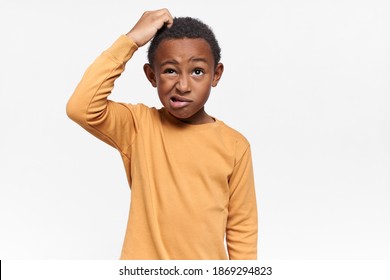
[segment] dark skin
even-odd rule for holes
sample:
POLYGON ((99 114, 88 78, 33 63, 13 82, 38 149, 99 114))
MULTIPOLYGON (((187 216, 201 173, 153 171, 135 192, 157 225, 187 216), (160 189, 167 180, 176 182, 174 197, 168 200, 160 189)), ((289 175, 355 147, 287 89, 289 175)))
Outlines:
MULTIPOLYGON (((217 86, 223 72, 223 64, 219 63, 215 65, 214 59, 209 45, 205 40, 200 38, 194 39, 182 38, 184 39, 165 40, 161 42, 156 51, 153 67, 149 64, 144 64, 144 71, 152 86, 157 88, 159 98, 163 105, 172 116, 183 122, 190 124, 201 124, 214 122, 215 120, 205 112, 204 106, 207 101, 211 91, 211 88, 217 86)), ((164 9, 145 13, 130 32, 127 35, 140 47, 147 43, 164 24, 170 27, 173 20, 168 10, 164 9)))
POLYGON ((201 124, 214 122, 214 119, 205 112, 204 106, 207 101, 210 94, 211 88, 217 85, 223 72, 223 65, 219 63, 215 68, 214 61, 210 47, 204 39, 185 39, 166 40, 160 43, 156 51, 154 62, 154 67, 148 64, 144 65, 144 70, 147 77, 153 86, 157 88, 158 94, 161 102, 171 115, 184 122, 191 124, 201 124))

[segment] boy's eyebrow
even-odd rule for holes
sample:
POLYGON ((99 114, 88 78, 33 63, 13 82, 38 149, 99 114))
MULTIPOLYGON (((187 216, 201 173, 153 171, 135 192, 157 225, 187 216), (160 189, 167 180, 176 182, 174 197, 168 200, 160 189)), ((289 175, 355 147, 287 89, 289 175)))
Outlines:
MULTIPOLYGON (((160 68, 161 67, 165 65, 170 64, 176 65, 180 63, 177 60, 173 59, 167 59, 169 60, 164 61, 160 64, 160 68)), ((202 62, 206 63, 209 61, 205 58, 199 57, 192 57, 188 60, 194 62, 202 62)))
POLYGON ((164 61, 160 64, 160 68, 161 67, 167 64, 172 64, 176 65, 179 64, 178 61, 177 61, 173 59, 169 59, 169 60, 164 61))
POLYGON ((189 59, 191 60, 189 61, 199 62, 197 61, 202 62, 208 63, 207 62, 209 61, 207 59, 200 57, 193 57, 189 59))

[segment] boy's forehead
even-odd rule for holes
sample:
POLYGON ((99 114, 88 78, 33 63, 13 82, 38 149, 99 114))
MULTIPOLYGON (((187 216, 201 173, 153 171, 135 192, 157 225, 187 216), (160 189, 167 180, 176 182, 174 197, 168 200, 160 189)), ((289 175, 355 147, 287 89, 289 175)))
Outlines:
POLYGON ((205 39, 201 38, 180 38, 178 39, 166 39, 160 42, 159 46, 157 47, 155 55, 155 59, 158 60, 169 58, 182 57, 182 58, 187 57, 200 57, 213 60, 213 57, 210 45, 208 43, 205 39))

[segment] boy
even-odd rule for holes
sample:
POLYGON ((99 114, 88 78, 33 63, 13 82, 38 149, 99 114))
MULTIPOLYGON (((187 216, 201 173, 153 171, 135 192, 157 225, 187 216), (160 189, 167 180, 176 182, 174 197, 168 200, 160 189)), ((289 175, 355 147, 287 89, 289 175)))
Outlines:
POLYGON ((98 138, 118 149, 122 157, 131 191, 131 205, 126 233, 120 259, 257 259, 257 210, 250 147, 248 141, 239 133, 206 113, 204 107, 212 87, 216 86, 223 73, 223 66, 220 62, 220 49, 214 35, 206 24, 191 18, 173 18, 167 9, 145 12, 128 34, 119 37, 111 47, 100 55, 87 70, 67 105, 68 116, 98 138), (107 100, 116 80, 123 72, 126 63, 137 49, 152 40, 148 54, 149 63, 144 65, 145 76, 156 89, 163 105, 161 109, 150 108, 142 104, 124 104, 107 100))

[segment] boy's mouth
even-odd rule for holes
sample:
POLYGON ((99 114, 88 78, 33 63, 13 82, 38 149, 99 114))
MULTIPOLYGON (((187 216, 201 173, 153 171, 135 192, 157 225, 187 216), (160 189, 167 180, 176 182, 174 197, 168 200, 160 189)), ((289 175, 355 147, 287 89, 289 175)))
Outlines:
POLYGON ((170 99, 174 102, 190 102, 192 101, 183 97, 177 96, 172 96, 170 99))
POLYGON ((172 96, 170 99, 170 103, 171 107, 176 108, 182 108, 186 106, 191 102, 192 102, 191 100, 178 96, 172 96))

